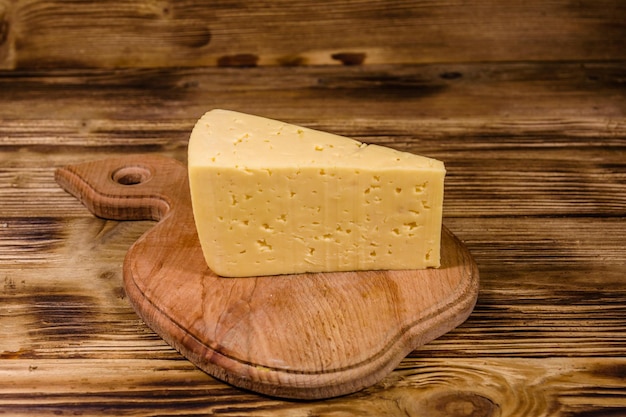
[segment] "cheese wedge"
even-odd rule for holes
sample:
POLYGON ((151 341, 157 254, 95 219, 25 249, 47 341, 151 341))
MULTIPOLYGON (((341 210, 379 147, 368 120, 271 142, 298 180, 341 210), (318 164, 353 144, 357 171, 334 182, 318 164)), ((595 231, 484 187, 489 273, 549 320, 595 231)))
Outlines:
POLYGON ((213 110, 206 113, 196 124, 191 134, 188 147, 188 164, 193 213, 203 253, 209 268, 219 276, 236 277, 317 272, 393 269, 420 269, 439 266, 445 168, 441 161, 374 145, 367 145, 349 138, 247 114, 223 110, 213 110))

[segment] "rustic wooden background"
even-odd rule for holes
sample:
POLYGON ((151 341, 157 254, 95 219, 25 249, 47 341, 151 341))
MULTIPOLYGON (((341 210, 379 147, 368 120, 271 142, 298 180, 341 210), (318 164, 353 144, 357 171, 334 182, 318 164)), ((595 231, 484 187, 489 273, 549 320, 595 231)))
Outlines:
POLYGON ((626 4, 620 0, 332 1, 88 1, 0 0, 0 409, 6 415, 241 415, 350 416, 362 415, 461 416, 620 416, 626 413, 626 4), (461 327, 413 353, 383 382, 351 396, 316 402, 283 401, 232 388, 197 370, 146 327, 131 310, 122 288, 121 265, 127 248, 154 223, 108 221, 96 218, 54 183, 55 167, 122 154, 157 153, 185 161, 188 132, 203 112, 214 107, 250 112, 442 159, 447 167, 444 223, 468 245, 481 271, 481 290, 475 311, 461 327))

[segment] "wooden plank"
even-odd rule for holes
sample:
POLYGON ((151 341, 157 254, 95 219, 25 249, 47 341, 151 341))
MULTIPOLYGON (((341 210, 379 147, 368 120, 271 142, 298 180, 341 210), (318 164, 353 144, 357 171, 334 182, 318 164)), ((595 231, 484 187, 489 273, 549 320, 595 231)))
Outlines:
POLYGON ((626 40, 623 22, 626 12, 623 2, 614 0, 570 2, 565 0, 539 1, 517 0, 504 3, 492 0, 468 2, 396 1, 391 3, 383 1, 331 0, 320 3, 303 0, 254 3, 239 1, 216 1, 208 5, 198 1, 170 2, 136 2, 121 0, 98 2, 20 1, 3 0, 0 5, 0 67, 8 69, 47 68, 90 68, 208 66, 249 66, 348 65, 389 63, 394 64, 445 62, 544 60, 562 61, 583 59, 600 60, 625 58, 626 40))
POLYGON ((20 117, 39 118, 54 114, 58 118, 76 117, 77 112, 88 119, 153 117, 161 119, 198 116, 212 106, 241 107, 249 112, 264 107, 269 116, 278 117, 277 110, 292 117, 304 117, 313 113, 318 118, 333 114, 323 110, 321 101, 340 115, 365 117, 383 113, 427 117, 431 115, 460 117, 483 114, 519 116, 521 111, 537 113, 544 101, 555 117, 567 110, 571 115, 584 109, 588 115, 590 97, 600 101, 593 103, 603 115, 620 114, 622 98, 615 92, 624 73, 623 65, 616 63, 589 67, 576 64, 557 66, 542 64, 518 64, 449 66, 371 67, 364 69, 342 68, 312 68, 224 70, 205 69, 169 71, 159 70, 130 70, 115 73, 84 71, 42 73, 5 73, 0 80, 4 96, 2 112, 4 118, 20 117), (442 78, 451 71, 459 74, 456 79, 442 78), (567 96, 568 100, 556 106, 556 99, 567 96), (475 108, 466 104, 472 100, 475 108), (503 108, 493 113, 495 107, 503 108))
POLYGON ((359 393, 321 402, 290 402, 257 395, 232 388, 213 379, 181 360, 152 360, 130 361, 121 359, 105 359, 87 362, 75 359, 53 360, 6 360, 0 370, 3 383, 0 387, 0 404, 4 412, 14 416, 49 416, 61 414, 139 416, 155 415, 288 416, 332 415, 439 416, 464 416, 468 415, 521 417, 531 415, 559 416, 598 415, 621 415, 626 409, 623 381, 626 363, 623 358, 599 359, 590 364, 588 360, 575 358, 517 359, 507 358, 495 359, 407 358, 399 368, 378 384, 359 393))
MULTIPOLYGON (((623 92, 626 67, 623 61, 601 63, 560 63, 539 62, 490 64, 486 63, 395 66, 266 68, 230 69, 219 68, 183 69, 130 69, 113 72, 102 71, 0 72, 0 114, 3 119, 71 119, 84 121, 84 133, 103 126, 92 125, 90 121, 96 119, 134 120, 151 119, 162 123, 173 119, 195 121, 207 110, 217 107, 258 114, 290 122, 337 120, 364 121, 374 124, 381 120, 405 119, 426 120, 455 120, 480 117, 486 123, 515 123, 517 119, 550 118, 569 130, 568 123, 583 123, 591 119, 606 123, 606 129, 615 128, 612 118, 620 122, 626 112, 626 96, 623 92)), ((529 130, 541 128, 528 126, 529 130)))

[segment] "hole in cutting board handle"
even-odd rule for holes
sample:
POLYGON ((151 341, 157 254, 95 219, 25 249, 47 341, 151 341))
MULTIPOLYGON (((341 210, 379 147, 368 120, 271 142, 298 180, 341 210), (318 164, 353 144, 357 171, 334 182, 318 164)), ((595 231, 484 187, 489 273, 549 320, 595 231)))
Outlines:
POLYGON ((144 167, 140 166, 126 166, 118 169, 113 172, 112 177, 113 181, 119 184, 127 186, 136 185, 144 183, 148 181, 152 176, 152 172, 148 169, 144 167))

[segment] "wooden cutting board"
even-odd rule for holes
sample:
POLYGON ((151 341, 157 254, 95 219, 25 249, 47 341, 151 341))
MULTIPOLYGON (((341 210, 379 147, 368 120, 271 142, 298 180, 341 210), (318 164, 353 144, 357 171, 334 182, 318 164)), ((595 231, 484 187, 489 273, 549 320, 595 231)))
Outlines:
POLYGON ((466 247, 445 227, 442 232, 442 265, 440 269, 326 273, 240 278, 221 278, 208 269, 202 254, 192 214, 186 167, 175 160, 163 157, 135 155, 68 166, 56 171, 56 181, 96 215, 107 219, 124 220, 152 219, 159 222, 129 249, 123 266, 124 284, 129 300, 141 318, 166 341, 204 371, 233 385, 278 397, 305 399, 325 398, 354 392, 378 382, 396 367, 409 352, 451 330, 463 322, 472 311, 478 294, 478 269, 466 247))

